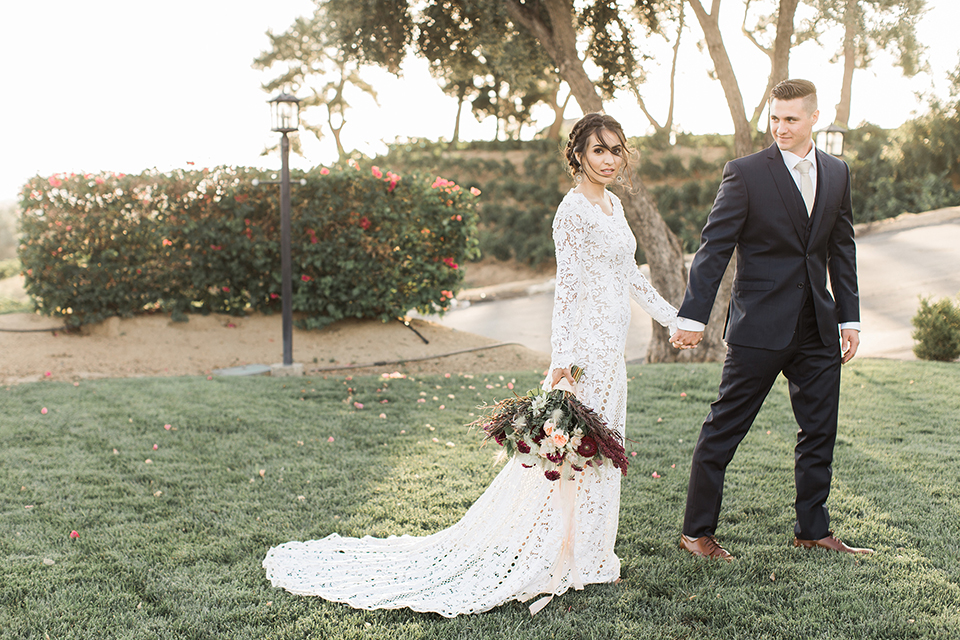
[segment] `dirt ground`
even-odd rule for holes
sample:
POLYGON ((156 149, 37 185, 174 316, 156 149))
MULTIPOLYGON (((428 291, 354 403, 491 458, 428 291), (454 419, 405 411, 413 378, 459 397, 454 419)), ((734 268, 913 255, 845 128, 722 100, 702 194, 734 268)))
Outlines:
MULTIPOLYGON (((74 334, 56 329, 60 322, 33 314, 19 313, 0 315, 0 384, 7 385, 46 379, 73 380, 112 377, 212 375, 218 370, 252 364, 270 365, 282 362, 282 329, 280 316, 253 315, 242 318, 221 315, 191 316, 187 323, 172 322, 166 313, 129 319, 114 318, 74 334)), ((293 330, 293 358, 308 374, 353 375, 399 371, 434 373, 513 371, 543 371, 549 364, 549 355, 518 345, 503 345, 489 338, 450 329, 425 320, 413 319, 409 327, 400 322, 344 320, 319 331, 293 330)), ((468 296, 489 288, 495 291, 510 282, 551 278, 554 268, 551 264, 536 270, 519 265, 490 261, 467 265, 464 282, 468 296)), ((22 298, 22 277, 0 281, 0 294, 10 299, 22 298)))

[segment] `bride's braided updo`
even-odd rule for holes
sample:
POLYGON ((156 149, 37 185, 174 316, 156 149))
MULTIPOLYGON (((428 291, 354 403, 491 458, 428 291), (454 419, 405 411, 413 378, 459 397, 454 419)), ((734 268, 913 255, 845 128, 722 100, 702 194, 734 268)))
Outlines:
MULTIPOLYGON (((582 157, 591 135, 604 130, 614 134, 619 140, 623 151, 621 173, 630 176, 626 170, 629 164, 630 157, 634 155, 635 151, 628 147, 625 135, 619 122, 611 116, 600 113, 588 113, 576 122, 569 134, 564 153, 571 175, 576 179, 578 175, 584 172, 584 168, 578 159, 577 154, 582 157)), ((598 139, 602 144, 602 139, 598 134, 598 139)))

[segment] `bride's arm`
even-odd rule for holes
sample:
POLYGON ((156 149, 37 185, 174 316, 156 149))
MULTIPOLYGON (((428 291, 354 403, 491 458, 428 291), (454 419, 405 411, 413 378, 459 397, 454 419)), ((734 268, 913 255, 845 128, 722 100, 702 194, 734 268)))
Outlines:
POLYGON ((549 379, 558 378, 555 374, 556 369, 565 369, 567 376, 574 357, 574 324, 580 299, 583 272, 581 259, 583 254, 583 244, 586 234, 582 212, 568 203, 561 203, 553 223, 553 235, 557 267, 554 303, 552 319, 551 344, 552 348, 549 379))
POLYGON ((671 335, 675 334, 677 330, 677 309, 668 303, 641 273, 636 264, 629 275, 630 291, 631 296, 640 305, 642 309, 661 325, 668 328, 671 335))

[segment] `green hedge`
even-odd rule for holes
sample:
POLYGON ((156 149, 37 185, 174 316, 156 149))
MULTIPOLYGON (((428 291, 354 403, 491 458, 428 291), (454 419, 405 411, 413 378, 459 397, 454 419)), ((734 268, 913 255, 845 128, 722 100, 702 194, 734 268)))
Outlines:
MULTIPOLYGON (((252 311, 270 313, 281 309, 279 186, 251 184, 254 179, 269 180, 267 173, 245 168, 221 167, 209 170, 142 173, 135 176, 114 174, 37 177, 26 184, 21 195, 21 244, 18 251, 26 274, 26 286, 41 313, 62 317, 69 326, 157 311, 172 312, 176 319, 186 319, 186 312, 243 314, 252 311)), ((414 308, 426 312, 445 310, 463 278, 457 263, 477 256, 475 204, 479 191, 469 192, 443 178, 396 174, 351 163, 350 167, 319 168, 292 177, 293 308, 302 327, 316 328, 346 317, 392 319, 414 308)))

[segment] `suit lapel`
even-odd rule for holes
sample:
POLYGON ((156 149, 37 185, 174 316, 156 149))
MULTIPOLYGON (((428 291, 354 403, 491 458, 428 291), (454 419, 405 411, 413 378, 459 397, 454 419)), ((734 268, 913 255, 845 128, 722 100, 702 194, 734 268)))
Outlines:
POLYGON ((774 144, 767 149, 768 166, 780 195, 788 216, 801 240, 805 240, 805 229, 808 221, 804 203, 794 180, 790 175, 778 147, 774 144))
POLYGON ((816 237, 822 222, 824 215, 825 204, 827 200, 826 194, 829 193, 830 185, 830 175, 827 168, 823 151, 817 149, 816 153, 817 159, 817 172, 818 182, 816 191, 817 195, 811 221, 811 230, 808 240, 808 244, 816 237))

